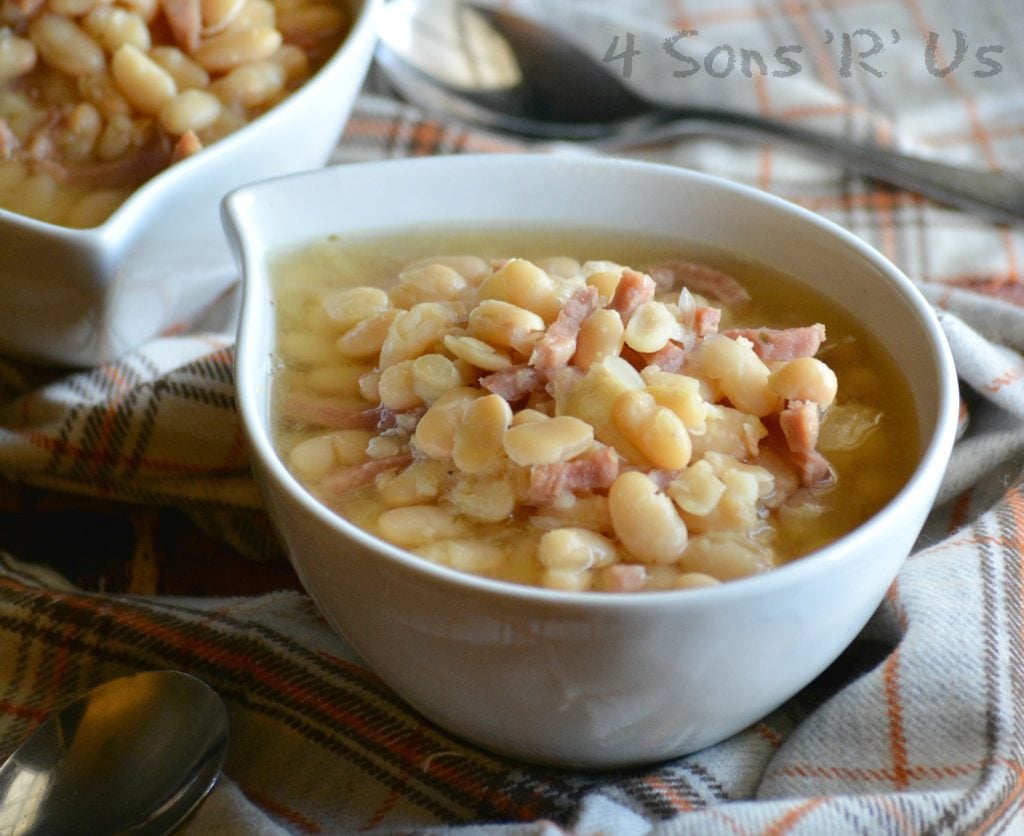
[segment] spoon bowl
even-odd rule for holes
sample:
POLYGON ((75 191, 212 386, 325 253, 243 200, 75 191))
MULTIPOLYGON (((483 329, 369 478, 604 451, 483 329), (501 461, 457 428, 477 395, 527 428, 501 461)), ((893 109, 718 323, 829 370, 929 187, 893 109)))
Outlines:
POLYGON ((671 107, 650 101, 622 83, 597 60, 558 31, 505 8, 455 0, 391 0, 381 18, 376 58, 382 73, 400 95, 428 111, 443 113, 473 124, 534 139, 590 141, 612 148, 641 144, 684 134, 710 134, 732 139, 782 142, 866 176, 897 186, 1002 223, 1020 223, 1024 218, 1024 181, 1007 172, 992 172, 950 165, 870 143, 816 131, 737 110, 705 107, 671 107))
POLYGON ((177 826, 210 791, 221 771, 227 748, 229 729, 226 707, 216 692, 195 677, 175 671, 143 672, 111 680, 74 700, 38 727, 0 767, 0 832, 15 834, 80 835, 117 833, 163 834, 177 826))

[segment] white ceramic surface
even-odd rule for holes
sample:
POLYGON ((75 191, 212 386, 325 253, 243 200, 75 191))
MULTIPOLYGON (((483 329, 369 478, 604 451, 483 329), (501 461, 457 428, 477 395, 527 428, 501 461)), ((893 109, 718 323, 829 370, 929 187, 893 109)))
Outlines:
POLYGON ((722 740, 765 715, 813 679, 849 644, 875 609, 911 548, 935 495, 953 443, 958 389, 950 354, 932 311, 906 277, 874 251, 836 225, 761 192, 681 170, 623 161, 511 155, 428 159, 338 167, 243 188, 225 200, 225 222, 244 271, 244 296, 236 364, 238 399, 258 481, 293 563, 313 600, 332 624, 399 695, 437 724, 482 746, 528 760, 578 767, 614 767, 678 756, 722 740), (428 563, 365 534, 315 502, 288 473, 270 446, 267 421, 269 380, 274 339, 265 254, 330 233, 380 232, 441 223, 457 227, 524 223, 532 226, 611 227, 696 240, 749 255, 798 276, 869 321, 911 382, 922 440, 921 461, 909 484, 880 514, 836 544, 770 573, 708 589, 639 594, 572 594, 492 582, 428 563))
POLYGON ((357 20, 342 47, 310 80, 277 107, 193 157, 171 167, 143 185, 101 226, 82 230, 47 224, 0 208, 0 352, 60 364, 89 365, 105 361, 192 317, 239 280, 219 219, 220 201, 229 191, 252 181, 320 167, 329 159, 366 74, 376 41, 375 20, 382 0, 352 0, 357 20))

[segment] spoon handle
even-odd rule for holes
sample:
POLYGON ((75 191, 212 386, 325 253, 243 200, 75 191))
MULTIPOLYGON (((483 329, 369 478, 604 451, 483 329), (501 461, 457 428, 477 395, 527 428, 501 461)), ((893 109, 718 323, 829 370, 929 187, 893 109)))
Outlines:
MULTIPOLYGON (((920 194, 949 205, 969 210, 1001 223, 1020 224, 1024 219, 1024 180, 1005 172, 995 172, 949 165, 874 145, 818 132, 790 124, 723 110, 684 109, 679 111, 665 110, 658 114, 660 138, 675 133, 725 134, 747 139, 777 139, 813 151, 817 157, 831 160, 859 173, 920 194)), ((646 137, 649 142, 652 134, 647 131, 646 137)))

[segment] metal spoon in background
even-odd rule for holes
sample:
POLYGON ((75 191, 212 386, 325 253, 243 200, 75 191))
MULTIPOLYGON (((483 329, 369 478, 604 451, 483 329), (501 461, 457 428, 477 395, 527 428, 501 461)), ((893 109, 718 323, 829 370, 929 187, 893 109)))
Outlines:
POLYGON ((227 749, 229 726, 225 704, 209 686, 187 674, 171 671, 141 673, 111 680, 84 694, 48 719, 23 742, 0 769, 0 833, 21 836, 31 834, 51 836, 124 833, 154 835, 168 833, 182 821, 210 791, 220 773, 227 749))
POLYGON ((1008 174, 954 166, 740 112, 714 108, 669 108, 641 98, 590 56, 551 29, 504 9, 450 0, 390 0, 382 14, 376 58, 383 75, 401 96, 426 110, 446 114, 469 123, 533 138, 584 141, 621 148, 682 134, 705 134, 760 141, 780 140, 860 173, 1005 224, 1024 221, 1024 182, 1008 174))

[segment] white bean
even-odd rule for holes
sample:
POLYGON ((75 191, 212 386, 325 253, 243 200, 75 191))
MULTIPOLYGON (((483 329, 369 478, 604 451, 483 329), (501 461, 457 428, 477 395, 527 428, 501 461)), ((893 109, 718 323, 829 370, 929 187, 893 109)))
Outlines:
POLYGON ((29 35, 36 48, 46 63, 72 76, 82 76, 100 71, 104 68, 106 61, 103 49, 84 31, 73 21, 55 14, 45 13, 32 23, 29 29, 29 35))
POLYGON ((696 535, 690 541, 678 565, 685 573, 700 573, 724 581, 760 573, 772 568, 772 561, 770 552, 744 535, 722 532, 696 535))
POLYGON ((5 82, 29 72, 35 67, 37 60, 37 50, 31 40, 13 35, 9 29, 0 29, 0 82, 5 82))
POLYGON ((511 422, 512 414, 508 403, 498 395, 490 394, 473 400, 466 408, 462 423, 456 432, 452 452, 452 459, 459 469, 468 474, 485 474, 500 468, 506 459, 503 447, 503 437, 511 422))
POLYGON ((716 381, 734 406, 744 412, 761 417, 778 410, 779 398, 769 387, 768 382, 771 372, 761 359, 755 354, 751 343, 743 338, 732 339, 722 334, 716 334, 706 337, 697 353, 697 361, 704 374, 716 381))
POLYGON ((592 445, 594 438, 593 428, 585 422, 571 416, 559 416, 541 421, 525 421, 511 427, 504 433, 503 446, 509 458, 518 465, 527 466, 565 462, 584 452, 592 445))
POLYGON ((686 547, 688 536, 686 525, 675 510, 669 497, 659 492, 654 482, 640 471, 626 471, 617 477, 609 492, 609 508, 615 534, 626 549, 641 562, 663 564, 676 563, 686 547))
POLYGON ((544 533, 539 541, 538 558, 546 568, 567 571, 582 571, 609 565, 618 559, 618 554, 614 544, 597 532, 577 527, 569 527, 555 529, 544 533))
POLYGON ((624 339, 628 346, 641 353, 654 353, 663 348, 672 336, 677 324, 671 312, 662 302, 651 301, 640 305, 633 314, 625 328, 624 339))
POLYGON ((282 36, 280 32, 268 26, 235 30, 230 27, 225 31, 203 42, 195 52, 193 57, 207 72, 220 73, 227 72, 239 65, 269 58, 282 45, 282 36))
POLYGON ((816 403, 822 409, 828 408, 834 401, 838 387, 836 375, 824 362, 812 357, 801 357, 788 362, 770 374, 768 385, 772 392, 789 401, 810 401, 816 403))
POLYGON ((377 524, 382 537, 391 542, 404 547, 424 545, 438 540, 464 537, 468 532, 468 526, 457 518, 450 510, 434 505, 410 505, 386 510, 378 517, 377 524))
POLYGON ((152 59, 131 44, 124 44, 114 53, 111 63, 111 73, 118 88, 133 107, 140 112, 151 115, 157 115, 166 103, 172 99, 178 91, 172 76, 152 59))
POLYGON ((188 89, 177 94, 163 105, 159 115, 160 123, 168 133, 179 136, 190 130, 200 131, 212 125, 221 113, 221 101, 215 96, 202 90, 188 89))

